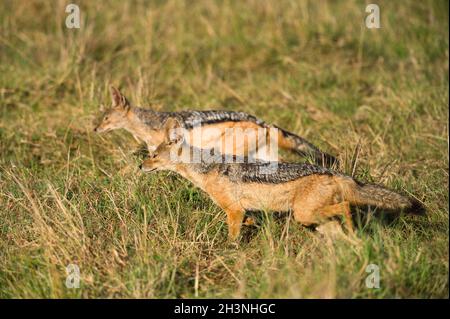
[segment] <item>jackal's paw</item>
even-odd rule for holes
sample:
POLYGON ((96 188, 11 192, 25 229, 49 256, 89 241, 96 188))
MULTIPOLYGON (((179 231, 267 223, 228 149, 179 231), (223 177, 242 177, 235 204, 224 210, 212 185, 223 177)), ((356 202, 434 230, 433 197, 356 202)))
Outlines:
POLYGON ((354 232, 349 232, 347 235, 343 230, 342 225, 337 221, 330 221, 316 227, 316 231, 319 233, 327 240, 335 241, 336 240, 343 240, 355 245, 359 244, 361 242, 359 238, 357 238, 354 232))
POLYGON ((316 231, 321 234, 328 237, 332 237, 335 238, 342 235, 345 235, 343 231, 342 226, 336 221, 331 221, 320 225, 316 227, 316 231))
POLYGON ((226 247, 229 249, 239 249, 240 243, 239 245, 239 241, 235 240, 228 239, 227 244, 226 242, 226 247))

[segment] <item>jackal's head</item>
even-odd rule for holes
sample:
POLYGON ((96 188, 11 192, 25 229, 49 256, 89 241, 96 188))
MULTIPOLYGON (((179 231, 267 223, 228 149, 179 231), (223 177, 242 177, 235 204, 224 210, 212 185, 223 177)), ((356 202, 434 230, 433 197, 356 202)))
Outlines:
POLYGON ((165 122, 164 129, 165 134, 164 136, 164 140, 156 149, 140 166, 143 171, 148 172, 158 170, 170 170, 174 168, 175 164, 181 162, 181 155, 183 140, 183 134, 182 127, 179 121, 174 118, 170 118, 165 122))
POLYGON ((112 100, 112 107, 104 111, 102 116, 97 126, 94 128, 94 132, 99 133, 105 132, 116 129, 122 128, 128 123, 128 119, 127 115, 130 110, 131 106, 129 102, 125 96, 121 94, 119 90, 111 86, 110 88, 112 100))

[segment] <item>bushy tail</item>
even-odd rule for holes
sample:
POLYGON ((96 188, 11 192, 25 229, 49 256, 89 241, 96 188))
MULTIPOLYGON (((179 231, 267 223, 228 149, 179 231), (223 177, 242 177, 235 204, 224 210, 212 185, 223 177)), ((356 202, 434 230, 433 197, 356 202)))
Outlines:
POLYGON ((323 166, 330 166, 339 164, 338 160, 333 156, 327 153, 323 152, 315 146, 303 138, 293 133, 284 130, 278 127, 276 127, 279 131, 279 144, 281 148, 287 149, 291 150, 304 157, 311 156, 314 160, 316 164, 323 166))
POLYGON ((417 200, 411 197, 401 195, 382 186, 371 184, 360 184, 348 178, 348 180, 341 184, 343 187, 344 198, 352 204, 359 205, 369 205, 392 211, 397 211, 402 210, 410 214, 419 215, 423 215, 426 211, 423 205, 417 200))

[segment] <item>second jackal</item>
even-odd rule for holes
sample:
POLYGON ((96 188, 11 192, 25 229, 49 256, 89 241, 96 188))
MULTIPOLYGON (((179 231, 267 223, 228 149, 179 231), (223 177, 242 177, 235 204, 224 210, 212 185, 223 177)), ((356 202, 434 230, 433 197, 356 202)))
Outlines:
POLYGON ((164 139, 163 125, 170 116, 176 118, 191 137, 196 135, 196 129, 201 130, 200 139, 191 139, 193 146, 208 149, 222 146, 229 141, 233 142, 233 147, 229 149, 229 154, 241 156, 246 155, 257 159, 272 160, 278 160, 278 153, 268 152, 265 148, 273 147, 267 143, 273 137, 269 136, 262 136, 261 132, 275 132, 277 147, 291 151, 304 157, 310 157, 316 164, 330 166, 338 163, 335 157, 321 150, 303 138, 274 125, 270 125, 251 115, 241 112, 214 110, 204 111, 158 112, 150 109, 132 106, 128 99, 115 88, 111 86, 111 94, 113 103, 112 107, 105 111, 99 123, 94 130, 99 133, 122 128, 128 131, 139 141, 145 142, 149 151, 152 152, 164 139), (257 138, 257 143, 251 143, 249 139, 257 138), (249 131, 254 133, 252 138, 247 135, 249 131))

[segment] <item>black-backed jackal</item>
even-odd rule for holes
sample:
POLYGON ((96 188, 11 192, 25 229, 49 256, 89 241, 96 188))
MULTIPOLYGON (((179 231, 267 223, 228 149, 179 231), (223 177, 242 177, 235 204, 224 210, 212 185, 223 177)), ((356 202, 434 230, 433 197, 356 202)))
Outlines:
POLYGON ((351 216, 350 205, 369 205, 388 210, 398 211, 403 210, 409 213, 419 214, 424 212, 424 208, 419 201, 396 193, 381 186, 370 184, 363 184, 348 176, 338 173, 327 168, 305 163, 276 163, 275 170, 267 170, 268 166, 275 163, 266 162, 246 163, 233 163, 227 162, 213 163, 202 160, 194 163, 190 160, 194 151, 203 153, 209 151, 196 149, 183 141, 183 134, 180 130, 181 124, 175 119, 169 118, 166 123, 164 130, 164 140, 151 155, 140 167, 143 171, 168 170, 176 172, 189 180, 208 194, 216 204, 226 212, 230 239, 237 239, 246 210, 275 211, 279 212, 292 211, 295 220, 304 225, 319 224, 326 220, 335 216, 343 216, 349 229, 353 229, 351 216))
POLYGON ((215 110, 205 111, 159 112, 150 109, 132 106, 126 97, 115 88, 111 87, 111 94, 113 103, 112 107, 105 111, 99 123, 93 130, 99 133, 122 128, 128 131, 139 141, 145 142, 149 151, 152 152, 164 139, 163 125, 170 116, 176 118, 187 131, 188 137, 188 143, 196 147, 205 149, 216 148, 221 149, 223 154, 229 154, 252 157, 256 159, 273 160, 278 160, 278 148, 286 149, 305 157, 310 156, 318 165, 330 166, 337 162, 336 158, 329 154, 323 152, 301 137, 273 125, 267 124, 263 121, 251 115, 242 112, 224 111, 215 110), (233 147, 224 147, 231 142, 233 147), (270 146, 268 141, 274 141, 270 146))

